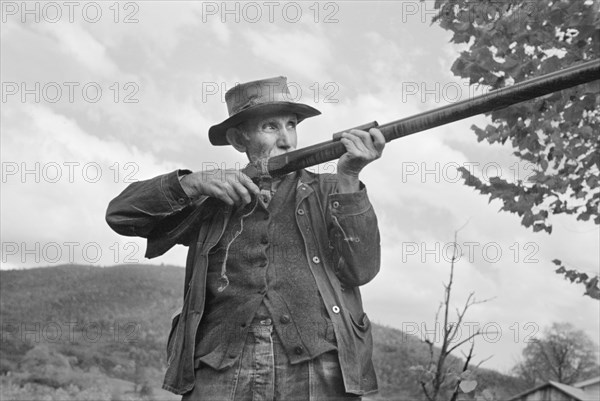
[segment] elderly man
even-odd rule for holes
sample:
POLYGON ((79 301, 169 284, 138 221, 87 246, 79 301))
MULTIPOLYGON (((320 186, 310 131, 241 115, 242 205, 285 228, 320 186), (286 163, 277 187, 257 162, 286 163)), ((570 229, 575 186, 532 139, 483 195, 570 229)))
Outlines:
MULTIPOLYGON (((183 308, 174 318, 167 345, 168 363, 163 388, 184 396, 185 400, 333 400, 359 397, 378 389, 372 362, 372 340, 370 322, 363 310, 359 287, 373 279, 379 270, 380 257, 379 236, 376 217, 358 175, 366 165, 381 156, 385 141, 379 129, 369 131, 351 130, 340 137, 347 151, 338 161, 337 174, 315 174, 302 170, 272 181, 270 188, 259 188, 242 170, 178 171, 132 184, 110 203, 106 221, 118 234, 148 238, 146 257, 159 256, 178 243, 189 247, 186 269, 183 308)), ((251 163, 294 150, 297 145, 296 124, 321 113, 310 106, 288 101, 289 93, 285 76, 236 85, 225 95, 230 118, 208 130, 212 145, 229 145, 246 154, 251 163)))

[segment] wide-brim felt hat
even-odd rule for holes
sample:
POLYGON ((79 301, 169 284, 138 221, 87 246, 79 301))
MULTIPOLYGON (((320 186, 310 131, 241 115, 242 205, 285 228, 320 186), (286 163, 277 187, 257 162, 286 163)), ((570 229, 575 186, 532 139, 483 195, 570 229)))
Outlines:
POLYGON ((280 76, 272 78, 254 81, 237 85, 226 92, 225 96, 229 117, 221 123, 213 126, 209 129, 209 139, 212 144, 218 146, 229 144, 226 137, 226 132, 228 128, 234 127, 251 118, 262 115, 273 113, 292 113, 297 115, 298 123, 307 118, 321 114, 320 111, 308 105, 291 101, 286 77, 280 76))

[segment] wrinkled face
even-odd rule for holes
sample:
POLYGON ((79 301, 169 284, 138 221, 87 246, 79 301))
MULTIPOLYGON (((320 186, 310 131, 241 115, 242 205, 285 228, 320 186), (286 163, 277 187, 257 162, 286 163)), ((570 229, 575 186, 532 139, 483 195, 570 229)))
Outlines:
POLYGON ((297 119, 296 114, 274 114, 257 117, 247 121, 242 126, 243 136, 245 140, 246 152, 250 161, 253 162, 259 159, 276 156, 295 149, 297 145, 297 135, 296 131, 297 119))

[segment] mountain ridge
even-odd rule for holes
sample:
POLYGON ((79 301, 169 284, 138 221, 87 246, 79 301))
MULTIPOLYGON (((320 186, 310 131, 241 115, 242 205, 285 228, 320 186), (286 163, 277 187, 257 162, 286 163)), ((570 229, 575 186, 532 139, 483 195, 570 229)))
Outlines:
MULTIPOLYGON (((183 283, 185 272, 183 268, 171 265, 120 265, 101 267, 72 264, 19 270, 0 270, 0 315, 2 319, 2 346, 0 350, 0 374, 19 370, 28 352, 43 343, 70 359, 73 368, 85 371, 96 368, 108 377, 125 378, 135 382, 137 365, 144 365, 152 381, 160 380, 165 367, 165 347, 173 313, 181 307, 183 283)), ((374 361, 380 384, 380 393, 372 399, 410 399, 418 400, 422 398, 413 366, 427 363, 430 354, 427 345, 419 339, 397 329, 373 323, 374 361)), ((482 386, 495 389, 496 393, 509 394, 516 393, 522 388, 518 379, 487 369, 477 369, 477 377, 482 386)), ((450 365, 462 366, 462 359, 451 357, 448 361, 450 365)))

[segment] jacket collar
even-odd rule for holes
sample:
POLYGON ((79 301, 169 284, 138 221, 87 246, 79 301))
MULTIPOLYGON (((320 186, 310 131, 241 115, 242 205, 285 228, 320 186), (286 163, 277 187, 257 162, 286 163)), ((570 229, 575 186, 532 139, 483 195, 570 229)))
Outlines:
POLYGON ((304 169, 300 170, 300 177, 298 183, 298 185, 304 184, 307 185, 311 185, 316 179, 315 175, 310 173, 304 169))
POLYGON ((314 192, 313 185, 312 185, 316 180, 315 176, 304 170, 300 170, 300 176, 297 183, 296 192, 296 210, 300 203, 314 192))

